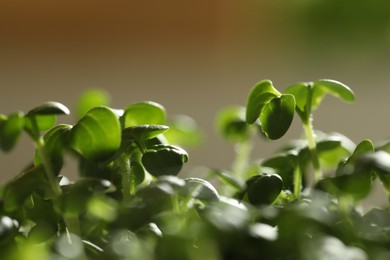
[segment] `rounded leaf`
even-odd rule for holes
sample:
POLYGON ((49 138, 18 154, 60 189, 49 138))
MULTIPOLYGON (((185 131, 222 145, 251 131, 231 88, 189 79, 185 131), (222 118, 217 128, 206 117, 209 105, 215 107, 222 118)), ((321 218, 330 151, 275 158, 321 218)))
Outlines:
POLYGON ((148 101, 146 102, 142 102, 131 105, 126 108, 122 117, 121 118, 123 124, 123 128, 126 128, 132 126, 145 125, 149 125, 153 124, 160 125, 165 124, 166 118, 166 112, 165 108, 161 105, 155 102, 148 101))
POLYGON ((156 177, 164 175, 177 175, 181 170, 183 165, 188 159, 188 155, 183 149, 172 146, 160 145, 155 147, 155 150, 150 150, 144 153, 142 157, 142 163, 146 170, 151 174, 156 177))
POLYGON ((268 205, 273 203, 277 198, 282 191, 283 183, 282 179, 279 175, 275 174, 267 174, 261 175, 256 176, 248 183, 248 187, 247 192, 249 202, 254 205, 268 205))
POLYGON ((58 115, 62 114, 69 115, 70 113, 69 109, 64 105, 58 102, 48 101, 50 102, 46 102, 30 110, 27 114, 27 116, 44 115, 58 115))
POLYGON ((128 127, 122 130, 122 136, 123 140, 129 141, 133 141, 134 140, 139 143, 141 143, 148 139, 151 139, 165 132, 169 129, 169 127, 164 125, 137 125, 139 126, 134 126, 128 127))
MULTIPOLYGON (((63 162, 63 155, 64 151, 67 147, 69 134, 72 127, 73 126, 65 124, 61 124, 54 127, 50 130, 44 135, 45 148, 47 153, 56 172, 58 172, 62 168, 63 162)), ((38 152, 36 152, 34 162, 37 166, 41 161, 38 152)))
POLYGON ((219 112, 217 116, 216 125, 218 132, 226 139, 235 142, 241 142, 249 139, 250 133, 249 125, 245 122, 245 107, 236 106, 232 107, 229 107, 219 112))
POLYGON ((110 102, 110 96, 106 91, 99 89, 91 89, 83 92, 79 97, 76 104, 76 112, 78 117, 80 118, 86 114, 89 110, 95 107, 102 106, 108 106, 110 102))
POLYGON ((188 147, 193 147, 199 145, 201 142, 202 136, 201 132, 198 127, 196 121, 192 118, 185 115, 176 115, 168 121, 169 131, 165 132, 164 135, 170 144, 173 144, 188 147))
POLYGON ((272 82, 269 80, 264 80, 259 82, 254 86, 250 92, 247 100, 246 111, 246 123, 253 124, 258 118, 265 105, 270 101, 277 96, 280 96, 280 92, 276 90, 273 86, 272 82))
POLYGON ((313 81, 312 85, 314 90, 313 97, 313 101, 314 103, 312 105, 314 108, 318 106, 322 98, 325 94, 330 94, 341 99, 342 100, 348 102, 353 102, 355 99, 355 95, 354 93, 349 87, 342 83, 334 80, 324 79, 321 80, 313 81))
POLYGON ((283 93, 286 94, 290 94, 294 96, 296 103, 296 109, 302 113, 305 109, 305 108, 307 101, 309 85, 309 83, 304 82, 300 82, 288 87, 283 93))
POLYGON ((25 124, 25 120, 24 116, 22 112, 17 112, 8 116, 8 117, 5 121, 1 122, 0 123, 0 148, 4 151, 10 151, 16 144, 20 136, 24 129, 25 124))
POLYGON ((121 129, 118 117, 114 111, 107 107, 97 107, 90 110, 71 130, 71 147, 88 160, 95 160, 97 161, 106 159, 113 155, 120 146, 121 142, 121 129))
POLYGON ((262 130, 268 139, 275 140, 280 138, 286 133, 290 126, 292 122, 294 116, 295 106, 295 99, 293 95, 287 94, 281 95, 283 96, 273 98, 264 108, 260 116, 260 120, 262 128, 262 130))
POLYGON ((206 201, 219 201, 219 195, 217 191, 213 186, 212 184, 205 180, 198 178, 186 178, 185 180, 184 178, 185 184, 183 188, 183 190, 185 195, 190 197, 195 198, 206 201))

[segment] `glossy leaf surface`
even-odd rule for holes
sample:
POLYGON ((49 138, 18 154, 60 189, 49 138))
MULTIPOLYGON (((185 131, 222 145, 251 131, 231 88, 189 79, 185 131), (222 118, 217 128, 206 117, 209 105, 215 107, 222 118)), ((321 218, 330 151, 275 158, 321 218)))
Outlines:
POLYGON ((139 126, 134 126, 128 127, 122 130, 122 136, 123 140, 130 141, 135 141, 139 143, 141 143, 148 139, 151 139, 165 132, 169 129, 169 127, 164 125, 137 125, 139 126))
POLYGON ((265 105, 260 117, 261 126, 263 131, 269 139, 274 140, 281 138, 285 134, 289 128, 292 122, 294 116, 295 108, 295 99, 293 95, 281 95, 283 96, 273 98, 269 103, 265 105))
POLYGON ((268 80, 264 80, 259 82, 254 86, 250 92, 247 100, 246 109, 246 123, 253 124, 259 117, 261 112, 266 104, 276 97, 281 95, 278 91, 274 88, 272 82, 268 80))
POLYGON ((96 107, 88 112, 72 129, 71 134, 71 140, 72 148, 74 149, 84 157, 89 160, 103 160, 113 155, 120 146, 121 142, 121 129, 118 117, 110 108, 104 107, 96 107))
POLYGON ((168 120, 169 131, 165 132, 164 135, 170 144, 178 145, 186 147, 196 147, 201 143, 202 139, 202 134, 196 122, 193 118, 183 115, 178 115, 168 120))
POLYGON ((142 157, 142 163, 146 170, 151 174, 156 177, 164 175, 177 175, 181 170, 183 165, 188 159, 188 154, 184 150, 174 146, 161 145, 156 147, 152 150, 150 150, 144 153, 142 157))
POLYGON ((28 116, 43 115, 60 115, 62 114, 69 115, 70 113, 69 109, 64 105, 58 102, 54 102, 50 101, 51 102, 46 102, 30 110, 27 114, 28 116))
POLYGON ((149 102, 144 102, 136 103, 131 105, 126 108, 122 117, 121 118, 123 125, 123 129, 131 126, 146 125, 153 125, 151 124, 161 125, 165 124, 166 120, 166 112, 165 108, 161 105, 155 102, 147 101, 149 102))

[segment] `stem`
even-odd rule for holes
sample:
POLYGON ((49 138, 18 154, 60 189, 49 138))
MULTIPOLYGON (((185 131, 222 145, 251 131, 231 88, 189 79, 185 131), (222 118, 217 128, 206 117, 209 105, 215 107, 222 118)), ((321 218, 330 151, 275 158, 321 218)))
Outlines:
POLYGON ((315 136, 314 134, 312 122, 311 106, 312 104, 313 90, 312 86, 308 86, 308 91, 305 109, 304 117, 301 117, 301 118, 307 141, 308 141, 308 146, 312 163, 314 171, 314 178, 315 182, 318 182, 322 177, 322 172, 320 166, 319 159, 316 148, 315 136))
POLYGON ((305 132, 306 137, 308 142, 308 146, 312 163, 314 171, 314 176, 315 182, 318 182, 322 177, 322 171, 321 171, 319 159, 316 148, 316 143, 314 139, 314 134, 312 126, 310 119, 308 123, 303 125, 305 132))
POLYGON ((122 180, 122 187, 123 199, 123 203, 127 204, 130 200, 130 196, 135 193, 135 184, 134 175, 132 174, 129 155, 126 153, 122 153, 117 162, 118 163, 119 171, 120 176, 121 174, 122 180))
POLYGON ((39 156, 42 162, 43 168, 44 166, 44 171, 49 182, 50 187, 53 193, 55 198, 60 196, 62 192, 62 191, 58 182, 52 166, 52 164, 45 148, 45 144, 43 138, 40 136, 38 127, 35 118, 30 118, 31 120, 33 133, 31 133, 31 136, 33 140, 37 150, 39 156))
POLYGON ((247 169, 250 156, 252 149, 252 143, 248 140, 245 141, 240 143, 236 144, 235 148, 235 152, 236 156, 232 166, 232 170, 233 174, 237 177, 245 177, 243 176, 247 169))
POLYGON ((295 167, 294 172, 294 193, 295 199, 299 199, 301 197, 302 179, 302 174, 300 165, 299 164, 295 167))

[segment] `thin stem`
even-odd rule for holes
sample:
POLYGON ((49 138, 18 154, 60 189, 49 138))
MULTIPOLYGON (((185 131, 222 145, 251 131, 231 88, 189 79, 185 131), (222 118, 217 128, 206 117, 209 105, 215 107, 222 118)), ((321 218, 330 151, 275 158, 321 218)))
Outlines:
POLYGON ((117 162, 119 169, 119 174, 121 175, 122 179, 122 187, 123 199, 123 203, 127 204, 130 200, 130 195, 135 193, 135 182, 133 174, 131 174, 131 168, 129 155, 126 153, 122 153, 117 162))
POLYGON ((303 127, 305 131, 306 138, 308 142, 308 146, 313 167, 314 171, 314 178, 317 183, 322 177, 322 171, 321 171, 319 159, 316 148, 316 143, 314 139, 314 133, 311 122, 310 120, 308 124, 304 124, 303 127))
POLYGON ((314 178, 317 183, 322 177, 322 173, 316 148, 315 134, 314 134, 312 122, 312 112, 311 114, 312 106, 313 89, 312 86, 308 86, 308 91, 305 109, 304 115, 301 119, 303 124, 303 126, 305 133, 306 138, 308 142, 308 146, 312 163, 314 171, 314 178))
POLYGON ((61 195, 62 191, 58 182, 52 166, 52 164, 45 148, 45 144, 43 138, 40 136, 38 127, 35 118, 31 118, 31 120, 33 132, 31 135, 37 150, 39 156, 42 162, 42 164, 45 170, 44 171, 49 182, 50 187, 53 192, 55 197, 57 197, 61 195))
POLYGON ((243 178, 245 177, 244 175, 247 169, 252 149, 252 144, 249 139, 245 141, 240 143, 235 144, 235 152, 236 156, 232 166, 232 170, 233 174, 237 177, 243 178))
POLYGON ((294 172, 294 195, 296 199, 299 199, 301 197, 302 181, 302 174, 300 165, 299 164, 295 167, 294 172))

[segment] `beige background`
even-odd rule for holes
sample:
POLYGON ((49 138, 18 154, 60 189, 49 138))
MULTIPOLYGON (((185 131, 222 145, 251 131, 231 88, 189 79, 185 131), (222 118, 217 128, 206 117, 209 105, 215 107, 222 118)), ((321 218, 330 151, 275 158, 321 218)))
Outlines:
MULTIPOLYGON (((349 136, 355 142, 368 138, 377 141, 390 137, 389 110, 389 67, 390 29, 372 33, 371 28, 363 28, 364 20, 354 26, 354 19, 367 19, 359 14, 339 18, 340 28, 337 24, 326 27, 332 16, 323 17, 325 27, 302 27, 302 14, 307 14, 308 1, 271 1, 178 1, 103 1, 1 0, 0 8, 0 113, 6 114, 19 110, 26 111, 43 101, 53 100, 61 102, 72 108, 78 95, 85 89, 99 87, 111 92, 113 105, 118 108, 137 101, 152 100, 164 105, 170 115, 181 113, 186 114, 196 119, 205 136, 203 146, 189 150, 191 160, 185 170, 187 174, 195 167, 201 165, 228 169, 233 157, 233 147, 216 135, 214 129, 214 115, 222 108, 229 105, 244 105, 248 92, 254 83, 262 79, 271 79, 280 90, 293 83, 324 78, 331 78, 347 83, 356 93, 357 99, 355 105, 347 105, 333 98, 327 98, 315 115, 315 127, 324 131, 338 131, 349 136), (334 35, 333 30, 340 32, 334 35)), ((8 180, 27 164, 34 148, 23 135, 21 144, 10 154, 0 153, 0 180, 8 180)), ((301 130, 296 119, 287 137, 275 143, 257 140, 253 158, 269 155, 289 137, 298 137, 301 130)), ((380 28, 390 28, 389 24, 382 25, 388 15, 378 22, 380 28)))

